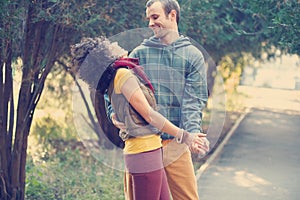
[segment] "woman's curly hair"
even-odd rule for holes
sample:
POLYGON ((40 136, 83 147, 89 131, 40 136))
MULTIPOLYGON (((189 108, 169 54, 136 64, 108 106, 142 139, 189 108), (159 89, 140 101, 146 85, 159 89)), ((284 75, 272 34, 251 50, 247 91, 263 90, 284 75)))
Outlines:
POLYGON ((106 68, 110 64, 118 58, 128 53, 123 49, 115 42, 110 42, 107 38, 103 37, 97 37, 95 38, 83 38, 80 43, 71 46, 72 63, 72 69, 77 73, 78 77, 88 83, 91 88, 96 88, 99 79, 106 68))

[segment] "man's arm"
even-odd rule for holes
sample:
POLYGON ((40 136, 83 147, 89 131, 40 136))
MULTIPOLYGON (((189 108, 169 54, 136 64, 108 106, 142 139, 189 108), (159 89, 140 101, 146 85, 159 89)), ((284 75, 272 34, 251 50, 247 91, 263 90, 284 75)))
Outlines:
POLYGON ((104 96, 105 102, 106 114, 109 121, 115 126, 119 129, 121 130, 125 130, 126 128, 125 124, 121 122, 116 119, 116 116, 110 101, 108 94, 106 93, 104 96))
POLYGON ((111 116, 114 112, 114 111, 111 104, 109 97, 107 93, 104 94, 105 105, 107 117, 112 124, 112 121, 111 116))
POLYGON ((202 110, 205 108, 208 97, 206 70, 204 58, 201 52, 195 47, 193 47, 192 52, 189 57, 189 60, 190 70, 186 77, 185 87, 182 102, 181 120, 183 128, 191 132, 197 133, 198 132, 203 132, 201 125, 202 123, 202 110))

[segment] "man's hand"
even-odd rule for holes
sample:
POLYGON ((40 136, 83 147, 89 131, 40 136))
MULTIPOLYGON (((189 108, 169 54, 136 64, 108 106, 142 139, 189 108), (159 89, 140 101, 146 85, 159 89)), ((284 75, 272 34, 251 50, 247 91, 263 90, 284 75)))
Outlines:
POLYGON ((210 149, 209 147, 210 143, 206 137, 206 134, 202 133, 198 133, 194 135, 193 142, 189 145, 190 151, 194 154, 198 154, 205 155, 210 149))
POLYGON ((126 130, 126 127, 124 123, 117 120, 116 118, 116 114, 114 113, 112 113, 111 116, 112 123, 119 129, 122 130, 126 130))

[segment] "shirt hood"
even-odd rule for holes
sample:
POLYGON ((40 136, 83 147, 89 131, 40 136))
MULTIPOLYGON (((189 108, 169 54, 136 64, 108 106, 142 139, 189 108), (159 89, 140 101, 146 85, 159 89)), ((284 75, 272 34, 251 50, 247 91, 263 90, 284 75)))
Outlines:
POLYGON ((160 48, 171 46, 172 47, 178 48, 191 45, 191 42, 189 38, 181 35, 178 39, 169 45, 163 44, 159 39, 154 36, 150 37, 149 39, 145 39, 142 43, 142 45, 149 47, 153 47, 160 48))

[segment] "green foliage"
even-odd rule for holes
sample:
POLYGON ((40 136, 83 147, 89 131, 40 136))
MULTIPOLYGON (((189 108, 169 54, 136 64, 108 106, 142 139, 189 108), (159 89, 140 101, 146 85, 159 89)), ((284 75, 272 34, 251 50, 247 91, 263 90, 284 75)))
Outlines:
MULTIPOLYGON (((268 50, 272 54, 270 50, 274 46, 279 48, 284 52, 300 54, 299 49, 299 44, 300 18, 298 13, 300 12, 300 4, 298 0, 279 1, 275 0, 267 1, 256 0, 252 1, 241 0, 237 1, 225 0, 206 0, 204 1, 192 0, 185 1, 179 0, 182 8, 182 17, 180 23, 180 32, 188 35, 204 46, 217 62, 224 56, 229 53, 250 52, 257 57, 259 57, 263 49, 268 50)), ((61 48, 65 48, 65 53, 69 53, 69 45, 77 41, 83 36, 110 36, 130 29, 148 26, 145 20, 145 1, 119 0, 112 1, 100 0, 89 0, 85 1, 77 0, 50 0, 46 1, 29 1, 35 16, 31 21, 35 23, 45 21, 67 28, 72 29, 73 33, 66 33, 75 40, 61 42, 61 48)), ((26 3, 1 0, 1 27, 8 23, 11 26, 20 28, 6 30, 0 28, 0 36, 13 32, 14 39, 20 39, 22 35, 26 3)), ((17 43, 15 47, 23 47, 17 43)))
POLYGON ((279 1, 275 0, 269 1, 254 0, 254 1, 241 0, 237 1, 225 0, 208 0, 202 1, 190 0, 188 1, 181 1, 182 7, 182 20, 180 24, 180 31, 187 34, 204 46, 217 62, 224 56, 231 53, 250 52, 256 57, 260 57, 263 49, 271 54, 275 53, 272 50, 274 46, 281 49, 285 53, 294 53, 300 55, 299 41, 300 27, 300 2, 295 0, 283 1, 279 1))
POLYGON ((300 9, 300 2, 295 0, 287 1, 277 2, 276 9, 272 12, 269 13, 272 14, 271 23, 269 27, 270 31, 270 40, 271 44, 280 49, 284 52, 300 55, 300 41, 299 37, 300 33, 300 21, 299 17, 300 9))
POLYGON ((245 51, 248 52, 257 52, 257 50, 260 46, 260 41, 254 37, 252 32, 259 31, 259 27, 258 22, 254 23, 254 20, 248 10, 241 11, 241 9, 235 8, 232 1, 224 0, 218 1, 188 1, 189 3, 183 4, 183 22, 180 24, 185 24, 185 28, 183 30, 194 39, 204 46, 217 62, 224 56, 231 53, 237 53, 245 51), (252 41, 256 40, 256 42, 252 41))
POLYGON ((50 116, 47 116, 40 119, 36 120, 34 125, 33 125, 31 133, 36 138, 40 144, 44 144, 44 148, 47 149, 51 149, 51 147, 55 147, 56 143, 57 140, 69 141, 76 140, 77 138, 73 127, 68 125, 63 122, 59 121, 59 118, 54 119, 50 116))
POLYGON ((97 36, 101 35, 108 36, 130 29, 139 27, 142 25, 144 16, 144 1, 133 1, 129 0, 117 1, 95 0, 89 0, 85 1, 79 0, 49 0, 47 1, 35 1, 31 4, 35 8, 36 16, 35 21, 49 21, 69 27, 71 27, 76 30, 87 36, 97 36))
POLYGON ((26 188, 26 199, 35 200, 47 199, 48 200, 72 200, 76 199, 103 200, 119 200, 124 199, 123 192, 123 173, 106 167, 91 157, 82 154, 82 151, 69 149, 52 156, 47 162, 35 163, 30 159, 28 160, 26 168, 27 173, 26 188))
POLYGON ((40 100, 40 104, 36 107, 39 109, 46 109, 50 107, 53 109, 54 108, 59 109, 65 111, 65 112, 70 111, 71 106, 72 94, 72 90, 73 90, 75 86, 74 81, 68 72, 60 66, 56 65, 55 65, 49 74, 45 84, 45 88, 43 94, 43 96, 50 96, 53 98, 43 98, 40 100))
POLYGON ((36 116, 31 129, 31 135, 37 140, 39 144, 43 144, 42 151, 47 151, 57 147, 59 141, 72 141, 77 140, 77 137, 75 127, 73 126, 72 109, 72 90, 74 86, 73 81, 69 74, 63 69, 59 66, 55 65, 51 72, 49 73, 48 78, 45 84, 45 88, 41 98, 40 102, 37 107, 36 116))
POLYGON ((233 55, 229 55, 224 57, 223 57, 220 63, 218 70, 221 75, 223 78, 223 79, 225 90, 227 93, 232 94, 236 89, 240 82, 242 71, 246 64, 248 64, 245 58, 246 58, 245 54, 243 57, 233 55))
POLYGON ((21 6, 19 7, 17 2, 8 0, 1 0, 0 3, 0 57, 4 58, 4 62, 7 58, 6 57, 7 45, 10 44, 14 49, 15 50, 10 53, 12 53, 12 57, 16 59, 20 54, 21 52, 21 48, 20 43, 22 40, 22 34, 20 31, 24 28, 22 23, 24 19, 24 8, 21 6))

